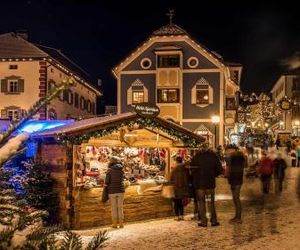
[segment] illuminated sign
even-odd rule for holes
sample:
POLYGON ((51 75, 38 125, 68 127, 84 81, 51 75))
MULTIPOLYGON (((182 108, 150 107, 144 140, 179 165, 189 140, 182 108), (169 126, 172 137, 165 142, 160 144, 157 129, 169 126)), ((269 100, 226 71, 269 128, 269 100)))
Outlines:
POLYGON ((292 106, 291 102, 285 99, 284 99, 280 101, 279 106, 282 110, 286 111, 291 109, 292 107, 292 106))
POLYGON ((137 104, 135 107, 135 112, 139 115, 148 118, 153 118, 158 116, 160 112, 160 111, 159 107, 154 104, 144 103, 146 104, 137 104))

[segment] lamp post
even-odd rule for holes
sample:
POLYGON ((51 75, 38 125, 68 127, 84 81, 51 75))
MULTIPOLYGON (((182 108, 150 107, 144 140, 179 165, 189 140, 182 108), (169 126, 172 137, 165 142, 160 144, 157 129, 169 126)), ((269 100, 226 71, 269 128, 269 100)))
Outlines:
POLYGON ((215 149, 217 146, 217 123, 218 125, 220 121, 220 117, 216 115, 213 115, 211 118, 211 120, 215 127, 214 126, 215 141, 215 149))

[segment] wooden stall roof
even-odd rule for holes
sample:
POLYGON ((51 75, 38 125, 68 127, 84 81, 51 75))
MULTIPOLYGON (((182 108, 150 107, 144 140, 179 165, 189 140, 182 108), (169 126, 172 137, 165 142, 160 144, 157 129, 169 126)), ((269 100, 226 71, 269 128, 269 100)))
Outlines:
MULTIPOLYGON (((62 135, 69 136, 67 135, 74 136, 79 135, 83 133, 92 132, 105 128, 116 125, 118 123, 132 121, 141 117, 134 112, 124 113, 110 116, 102 117, 98 117, 77 121, 73 123, 58 127, 59 128, 50 129, 46 131, 34 134, 30 137, 35 138, 44 138, 48 137, 49 138, 58 136, 62 135)), ((159 117, 151 118, 150 119, 155 122, 166 128, 171 128, 194 139, 198 142, 201 143, 205 141, 204 137, 198 135, 178 124, 164 119, 159 117)))

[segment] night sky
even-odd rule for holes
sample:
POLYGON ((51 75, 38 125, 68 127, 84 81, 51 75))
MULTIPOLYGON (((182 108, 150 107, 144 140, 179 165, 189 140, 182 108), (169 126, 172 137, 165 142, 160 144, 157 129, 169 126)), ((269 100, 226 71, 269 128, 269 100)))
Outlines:
POLYGON ((68 56, 88 72, 94 79, 101 78, 103 82, 102 88, 106 104, 116 104, 116 82, 110 70, 146 39, 155 30, 168 23, 168 19, 165 15, 169 8, 174 8, 176 13, 175 23, 187 31, 193 37, 210 49, 215 51, 222 55, 226 61, 230 61, 242 63, 244 67, 241 86, 242 90, 249 92, 269 91, 276 79, 285 69, 281 64, 282 60, 294 54, 295 51, 300 50, 300 24, 299 9, 292 4, 281 5, 276 6, 275 4, 253 5, 244 2, 239 4, 227 1, 223 4, 212 1, 181 1, 177 5, 175 1, 142 1, 137 5, 130 1, 122 1, 122 5, 115 1, 51 1, 47 0, 9 1, 3 0, 1 4, 0 21, 0 34, 24 29, 29 32, 29 41, 61 49, 68 56), (105 4, 101 2, 112 2, 105 4))

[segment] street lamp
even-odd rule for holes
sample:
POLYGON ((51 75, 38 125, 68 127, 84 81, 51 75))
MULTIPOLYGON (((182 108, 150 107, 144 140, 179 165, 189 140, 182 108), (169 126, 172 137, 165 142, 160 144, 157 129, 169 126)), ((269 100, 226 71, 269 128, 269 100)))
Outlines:
POLYGON ((220 121, 220 117, 216 115, 213 115, 211 118, 211 120, 215 127, 214 128, 215 132, 214 130, 215 136, 215 149, 217 146, 217 123, 218 125, 220 121))
POLYGON ((285 122, 281 121, 279 122, 280 128, 281 129, 283 129, 284 123, 285 122))

